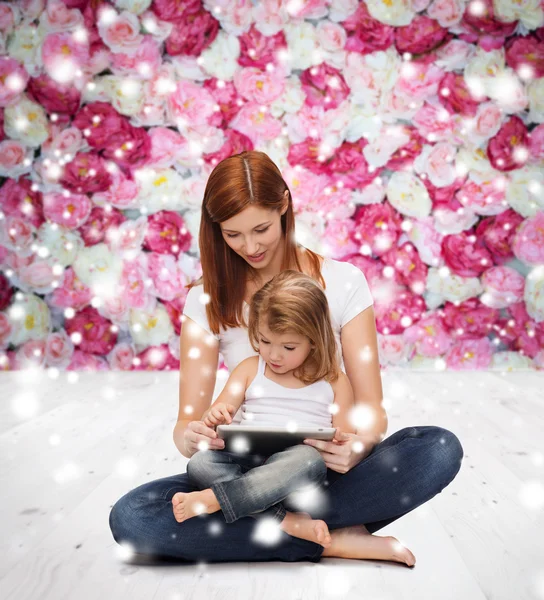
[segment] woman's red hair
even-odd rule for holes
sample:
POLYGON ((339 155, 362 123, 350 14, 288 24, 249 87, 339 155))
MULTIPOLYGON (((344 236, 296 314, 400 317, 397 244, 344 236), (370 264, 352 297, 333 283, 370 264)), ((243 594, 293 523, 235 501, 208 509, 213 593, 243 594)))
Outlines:
POLYGON ((221 328, 247 326, 242 312, 247 280, 251 279, 253 270, 247 262, 230 248, 223 238, 220 223, 234 217, 251 204, 269 210, 281 210, 285 203, 284 192, 288 191, 288 209, 281 217, 281 226, 285 241, 285 249, 281 270, 291 269, 303 273, 296 247, 307 254, 311 275, 325 289, 325 282, 321 274, 319 256, 295 241, 295 225, 291 193, 278 168, 265 153, 258 151, 245 151, 239 154, 231 156, 218 163, 209 176, 203 198, 199 236, 200 257, 203 275, 200 279, 189 284, 188 289, 203 282, 203 289, 210 299, 206 309, 210 330, 218 336, 221 328))

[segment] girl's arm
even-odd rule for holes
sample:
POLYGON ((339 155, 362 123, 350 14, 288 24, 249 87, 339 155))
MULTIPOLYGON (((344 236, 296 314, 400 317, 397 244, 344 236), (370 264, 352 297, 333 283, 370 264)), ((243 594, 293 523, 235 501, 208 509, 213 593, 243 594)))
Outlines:
POLYGON ((205 420, 214 408, 222 408, 230 405, 229 412, 233 416, 238 410, 244 401, 246 390, 248 386, 249 365, 251 364, 252 358, 247 358, 239 363, 232 371, 223 389, 217 398, 205 413, 202 415, 201 420, 205 420))
POLYGON ((340 372, 338 380, 332 385, 335 393, 334 399, 334 403, 338 409, 332 418, 332 426, 338 428, 345 433, 356 433, 356 428, 350 423, 350 412, 354 406, 354 393, 348 377, 344 372, 340 372))

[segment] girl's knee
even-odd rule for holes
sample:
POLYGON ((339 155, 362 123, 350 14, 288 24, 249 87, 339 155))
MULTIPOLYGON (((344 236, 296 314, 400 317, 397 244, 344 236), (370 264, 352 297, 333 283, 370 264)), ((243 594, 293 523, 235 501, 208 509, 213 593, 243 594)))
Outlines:
POLYGON ((318 450, 310 445, 302 444, 296 447, 297 460, 300 460, 304 465, 313 480, 323 480, 326 476, 327 468, 324 459, 318 450))

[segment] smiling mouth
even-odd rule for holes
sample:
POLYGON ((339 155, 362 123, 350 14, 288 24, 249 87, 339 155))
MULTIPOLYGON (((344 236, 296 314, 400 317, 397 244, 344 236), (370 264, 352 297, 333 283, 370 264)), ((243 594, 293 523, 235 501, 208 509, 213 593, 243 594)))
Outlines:
POLYGON ((257 255, 251 256, 248 257, 252 259, 253 259, 261 257, 264 253, 264 250, 263 252, 257 255))

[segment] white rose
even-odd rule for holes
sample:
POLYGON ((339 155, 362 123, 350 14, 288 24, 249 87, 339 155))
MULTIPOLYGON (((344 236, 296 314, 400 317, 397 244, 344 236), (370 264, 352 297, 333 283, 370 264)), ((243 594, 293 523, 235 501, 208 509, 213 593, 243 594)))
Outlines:
POLYGON ((465 70, 468 61, 474 53, 475 49, 474 45, 459 39, 453 39, 443 46, 439 47, 436 51, 437 60, 435 60, 435 65, 448 72, 460 69, 465 70))
POLYGON ((181 55, 170 57, 168 58, 171 63, 163 63, 161 67, 161 71, 165 70, 165 76, 172 81, 175 89, 176 82, 180 79, 186 79, 194 82, 199 81, 204 81, 209 78, 209 76, 203 67, 203 62, 197 57, 181 55), (171 68, 171 74, 169 73, 171 68))
POLYGON ((17 103, 4 109, 4 130, 8 137, 18 140, 27 145, 33 148, 38 147, 49 137, 49 125, 46 114, 43 108, 38 104, 29 99, 26 95, 22 95, 17 103))
POLYGON ((111 252, 106 243, 100 243, 93 246, 82 248, 78 254, 72 266, 77 277, 86 285, 92 289, 93 295, 102 298, 106 298, 118 295, 118 287, 122 271, 122 261, 120 257, 111 252))
POLYGON ((502 177, 502 173, 494 169, 488 159, 485 150, 473 147, 471 148, 463 147, 458 150, 455 163, 455 168, 459 177, 468 174, 471 180, 479 184, 493 180, 502 177))
POLYGON ((303 70, 315 65, 319 65, 323 60, 323 56, 319 44, 318 36, 315 28, 311 23, 305 22, 288 23, 285 27, 284 30, 288 48, 287 54, 285 57, 285 63, 293 70, 298 69, 303 70))
POLYGON ((329 8, 329 17, 332 21, 336 22, 340 22, 345 20, 354 13, 357 9, 359 4, 358 0, 335 0, 329 4, 331 4, 329 8))
POLYGON ((402 64, 402 59, 394 48, 386 51, 378 51, 362 56, 358 53, 352 52, 348 53, 344 73, 345 80, 351 89, 353 102, 367 105, 372 102, 374 108, 378 108, 381 96, 387 91, 393 89, 397 82, 402 64))
POLYGON ((416 175, 406 172, 398 171, 393 173, 387 184, 387 197, 392 206, 402 214, 419 218, 427 217, 430 213, 432 208, 432 202, 428 192, 422 181, 416 175))
POLYGON ((325 221, 323 216, 314 211, 301 211, 296 214, 296 240, 305 247, 317 253, 321 254, 323 250, 323 246, 321 242, 325 231, 325 221))
POLYGON ((144 82, 133 78, 107 75, 101 78, 101 83, 106 94, 113 107, 119 112, 124 115, 130 116, 139 113, 142 109, 145 95, 144 92, 144 82))
POLYGON ((479 218, 469 207, 464 207, 459 209, 461 212, 438 208, 434 210, 433 215, 436 231, 444 235, 458 234, 459 233, 468 230, 478 222, 479 218))
POLYGON ((380 177, 375 179, 375 180, 360 190, 353 190, 351 196, 352 203, 356 205, 364 205, 375 204, 383 202, 386 193, 386 189, 380 177))
POLYGON ((366 0, 368 10, 372 17, 385 24, 396 26, 405 26, 410 24, 415 17, 415 13, 411 8, 411 2, 408 0, 391 0, 385 4, 382 0, 366 0))
POLYGON ((544 78, 541 77, 532 81, 528 86, 527 90, 529 102, 529 111, 528 118, 529 122, 544 123, 544 78))
POLYGON ((286 81, 284 90, 281 96, 273 101, 270 106, 270 112, 274 117, 279 118, 285 113, 293 115, 302 109, 305 101, 305 94, 298 76, 291 76, 286 81))
POLYGON ((209 12, 220 22, 221 28, 228 33, 239 36, 248 31, 253 21, 253 6, 251 0, 237 0, 237 2, 232 2, 232 0, 203 0, 203 6, 209 12))
POLYGON ((49 309, 46 303, 40 298, 33 294, 24 294, 19 292, 14 303, 6 310, 10 323, 13 328, 10 343, 17 346, 31 339, 45 339, 51 330, 51 318, 49 309))
MULTIPOLYGON (((194 254, 199 254, 199 249, 198 238, 199 234, 201 217, 201 210, 195 209, 191 209, 193 210, 188 210, 183 213, 183 217, 185 221, 186 226, 188 230, 191 234, 192 238, 191 246, 189 251, 194 254)), ((297 223, 297 230, 298 228, 298 221, 297 223)))
POLYGON ((37 77, 41 72, 42 64, 40 52, 44 37, 43 32, 35 25, 28 21, 23 21, 10 35, 8 39, 7 48, 9 56, 19 61, 25 68, 28 73, 33 77, 37 77))
POLYGON ((287 158, 288 157, 289 145, 287 140, 283 137, 280 137, 276 139, 261 143, 262 149, 271 159, 282 172, 285 169, 289 168, 290 164, 287 158))
POLYGON ((425 145, 420 153, 414 161, 414 168, 416 172, 426 174, 433 185, 437 187, 446 187, 450 185, 455 181, 456 177, 455 162, 456 148, 448 142, 444 141, 431 145, 425 145))
POLYGON ((125 10, 136 15, 140 15, 150 7, 152 0, 114 0, 114 3, 117 8, 121 10, 125 10))
POLYGON ((426 290, 441 297, 443 299, 453 302, 461 302, 473 297, 479 296, 483 291, 480 281, 478 277, 470 277, 468 278, 453 274, 445 267, 438 268, 430 267, 428 271, 426 285, 426 290))
POLYGON ((376 136, 363 150, 363 154, 369 164, 375 167, 382 167, 388 162, 393 154, 401 147, 410 141, 409 135, 400 127, 390 126, 382 130, 382 135, 376 136))
POLYGON ((69 230, 55 223, 45 221, 38 230, 37 235, 37 244, 47 249, 54 261, 64 267, 71 265, 84 245, 84 243, 77 230, 69 230))
POLYGON ((163 210, 181 210, 185 204, 183 195, 184 185, 184 181, 180 174, 173 169, 168 168, 164 169, 158 169, 145 168, 139 169, 135 172, 135 180, 140 184, 140 189, 135 202, 146 209, 148 213, 154 213, 163 210))
POLYGON ((407 343, 402 334, 390 335, 384 335, 378 332, 378 349, 379 361, 381 365, 391 364, 397 366, 402 366, 401 363, 406 363, 412 351, 413 347, 413 343, 407 343))
POLYGON ((337 149, 342 144, 346 137, 346 132, 350 124, 352 106, 349 100, 345 100, 336 108, 325 111, 323 118, 323 130, 322 139, 325 144, 337 149))
POLYGON ((508 68, 501 72, 499 72, 495 78, 488 81, 486 87, 487 95, 498 103, 497 104, 504 112, 509 114, 521 112, 527 107, 528 101, 527 93, 523 84, 512 69, 508 68))
POLYGON ((140 19, 144 32, 150 34, 157 42, 162 43, 167 39, 173 30, 174 24, 166 21, 160 20, 153 11, 149 10, 140 15, 140 19))
POLYGON ((507 185, 505 197, 506 201, 511 208, 526 218, 534 216, 540 210, 544 210, 544 173, 540 167, 526 165, 520 169, 516 169, 510 173, 510 179, 507 185))
POLYGON ((155 308, 149 311, 133 308, 130 312, 130 326, 132 338, 134 342, 137 346, 144 347, 168 343, 170 336, 174 334, 174 330, 168 314, 164 306, 157 302, 155 308))
POLYGON ((237 62, 240 54, 240 44, 238 38, 234 35, 230 35, 225 32, 220 30, 217 36, 210 46, 202 52, 197 61, 206 72, 210 75, 222 80, 227 81, 232 80, 235 72, 240 68, 237 62))
POLYGON ((464 79, 472 95, 476 98, 489 96, 493 81, 498 76, 505 71, 505 52, 503 48, 487 52, 478 46, 473 56, 469 61, 464 71, 464 79))
POLYGON ((530 317, 539 323, 544 321, 544 265, 538 265, 529 272, 526 278, 524 293, 524 300, 526 304, 526 310, 530 317))
POLYGON ((486 368, 503 372, 511 372, 517 369, 533 369, 533 364, 531 358, 514 351, 502 351, 492 353, 491 364, 486 368))
POLYGON ((350 142, 355 142, 363 137, 369 140, 376 139, 379 135, 382 125, 381 119, 374 109, 369 105, 351 104, 350 111, 350 118, 345 132, 346 140, 350 142))
POLYGON ((503 21, 510 22, 518 20, 529 30, 535 29, 543 25, 544 16, 540 0, 521 0, 514 2, 511 0, 494 0, 493 6, 496 19, 503 21))

